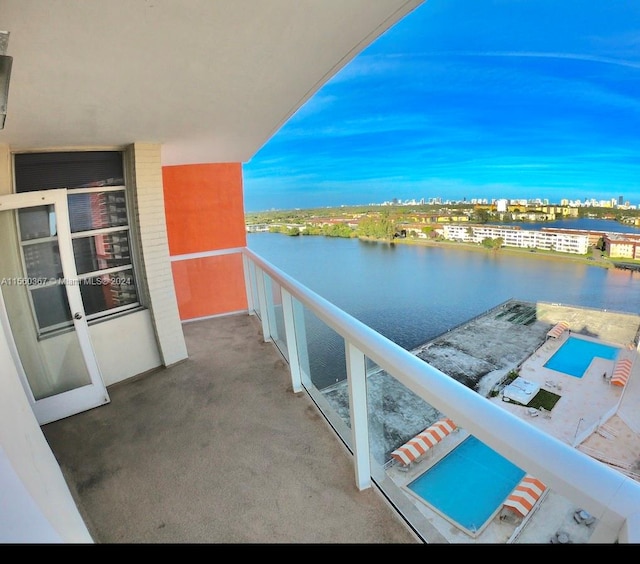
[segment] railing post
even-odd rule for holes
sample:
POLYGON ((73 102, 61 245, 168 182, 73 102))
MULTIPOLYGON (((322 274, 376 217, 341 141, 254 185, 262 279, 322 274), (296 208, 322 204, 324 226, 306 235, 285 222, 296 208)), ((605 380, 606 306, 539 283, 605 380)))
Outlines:
POLYGON ((289 365, 293 391, 297 393, 302 391, 300 364, 295 329, 293 302, 291 294, 282 287, 281 292, 286 342, 289 359, 289 365))
POLYGON ((366 361, 364 353, 347 341, 345 345, 349 394, 350 417, 355 469, 356 484, 359 490, 370 488, 372 484, 371 475, 367 398, 366 377, 366 361))
POLYGON ((253 264, 247 256, 243 252, 242 256, 243 262, 243 269, 245 285, 245 290, 247 302, 248 311, 249 315, 255 315, 255 305, 253 302, 253 290, 251 280, 251 269, 253 264))
POLYGON ((267 308, 267 303, 265 285, 265 276, 261 268, 256 268, 256 280, 258 296, 260 315, 262 325, 263 337, 265 342, 272 341, 272 337, 270 332, 267 308))
POLYGON ((274 281, 268 275, 263 272, 264 300, 265 306, 265 314, 269 328, 268 332, 269 336, 269 340, 277 342, 279 336, 274 298, 273 287, 274 281))

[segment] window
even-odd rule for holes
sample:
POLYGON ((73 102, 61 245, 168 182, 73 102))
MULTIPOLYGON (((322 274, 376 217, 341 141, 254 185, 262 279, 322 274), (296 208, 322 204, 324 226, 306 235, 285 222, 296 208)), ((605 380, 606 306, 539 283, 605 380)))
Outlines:
MULTIPOLYGON (((16 192, 23 192, 62 188, 67 188, 70 226, 75 263, 86 315, 89 321, 138 307, 139 302, 132 256, 122 153, 113 151, 90 151, 83 152, 15 154, 14 158, 15 166, 16 192)), ((20 210, 18 216, 20 242, 30 296, 39 333, 44 334, 69 326, 72 322, 64 286, 61 282, 63 277, 52 206, 39 207, 20 210)))

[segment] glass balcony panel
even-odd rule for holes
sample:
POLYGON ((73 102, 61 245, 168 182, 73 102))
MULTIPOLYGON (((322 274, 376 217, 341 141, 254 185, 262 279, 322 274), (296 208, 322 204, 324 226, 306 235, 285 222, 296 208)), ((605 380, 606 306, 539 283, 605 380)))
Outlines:
POLYGON ((442 417, 441 413, 382 369, 373 360, 367 359, 367 400, 369 411, 369 425, 371 454, 376 463, 384 466, 391 461, 391 452, 434 423, 442 417))
MULTIPOLYGON (((323 322, 294 297, 292 301, 294 334, 292 338, 296 341, 297 358, 287 358, 290 364, 296 362, 299 368, 302 384, 348 447, 352 444, 349 422, 349 412, 348 403, 332 404, 333 385, 341 381, 346 382, 345 347, 344 339, 323 322)), ((264 279, 266 305, 264 314, 268 315, 269 329, 275 342, 286 339, 284 324, 284 316, 276 312, 282 309, 281 288, 250 259, 248 265, 250 287, 256 314, 260 319, 259 282, 264 279)))
MULTIPOLYGON (((428 494, 422 491, 423 483, 415 483, 415 492, 409 487, 436 459, 453 447, 457 439, 451 431, 452 440, 445 441, 445 432, 442 441, 433 441, 433 447, 427 450, 420 456, 416 456, 421 447, 413 444, 417 437, 431 426, 446 420, 446 416, 417 395, 367 357, 366 361, 368 422, 371 474, 376 483, 421 536, 426 539, 449 538, 454 525, 441 514, 441 510, 428 494)), ((466 542, 472 538, 460 531, 461 542, 466 542)))
POLYGON ((339 334, 330 328, 306 307, 294 299, 294 319, 298 358, 303 386, 347 446, 352 449, 352 439, 350 429, 349 404, 344 398, 347 379, 345 348, 345 341, 339 334))
POLYGON ((305 306, 304 311, 304 327, 309 365, 309 374, 311 382, 315 388, 324 393, 328 393, 341 382, 346 382, 347 374, 345 360, 345 345, 344 340, 339 334, 329 327, 305 306))
POLYGON ((305 308, 297 299, 293 298, 293 309, 295 337, 298 359, 298 363, 303 385, 308 389, 313 389, 311 377, 308 348, 306 335, 305 308))
POLYGON ((289 361, 289 356, 286 342, 286 338, 284 322, 284 316, 282 302, 282 295, 280 285, 265 273, 265 292, 267 300, 267 305, 269 328, 273 341, 285 358, 289 361))

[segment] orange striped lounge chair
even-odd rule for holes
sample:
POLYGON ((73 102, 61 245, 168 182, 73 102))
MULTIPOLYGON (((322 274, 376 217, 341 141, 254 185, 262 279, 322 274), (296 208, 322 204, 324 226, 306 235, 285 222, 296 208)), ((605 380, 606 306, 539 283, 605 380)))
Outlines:
POLYGON ((522 518, 526 517, 538 501, 546 489, 546 485, 536 478, 530 475, 525 476, 503 503, 503 508, 500 515, 500 519, 503 520, 507 518, 511 515, 517 518, 522 518))
POLYGON ((410 465, 424 455, 427 451, 438 443, 457 428, 456 424, 450 419, 446 418, 438 421, 414 437, 406 443, 391 453, 391 457, 399 464, 401 468, 408 469, 410 465))

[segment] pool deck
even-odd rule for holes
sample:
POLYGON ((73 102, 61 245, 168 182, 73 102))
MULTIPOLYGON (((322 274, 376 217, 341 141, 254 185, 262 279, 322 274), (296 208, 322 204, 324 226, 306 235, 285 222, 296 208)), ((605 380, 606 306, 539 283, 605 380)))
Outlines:
MULTIPOLYGON (((528 409, 523 406, 506 402, 499 396, 489 399, 504 409, 527 420, 536 427, 570 445, 575 446, 595 431, 598 426, 607 423, 611 416, 617 412, 626 389, 612 384, 602 374, 612 374, 615 361, 595 357, 581 378, 548 369, 544 365, 566 341, 571 335, 566 331, 560 338, 548 340, 530 357, 523 364, 520 370, 520 377, 540 385, 540 388, 561 396, 549 414, 531 416, 528 409)), ((637 352, 622 348, 618 358, 629 358, 633 360, 637 352)), ((596 339, 581 335, 581 339, 600 342, 596 339)), ((624 411, 633 411, 626 406, 624 411)))
MULTIPOLYGON (((640 365, 637 348, 630 349, 629 344, 637 340, 640 316, 562 306, 555 304, 538 305, 538 322, 550 326, 561 320, 569 321, 570 329, 556 339, 549 338, 531 349, 531 342, 523 341, 525 355, 517 367, 520 377, 539 384, 540 388, 559 395, 560 399, 548 414, 531 410, 525 406, 503 401, 500 393, 487 399, 532 425, 635 479, 640 481, 640 365), (595 357, 581 378, 548 369, 544 365, 570 336, 621 347, 618 359, 629 358, 634 362, 626 387, 615 386, 602 376, 605 372, 610 375, 616 361, 595 357)), ((416 506, 449 543, 549 543, 561 533, 566 534, 562 540, 573 543, 587 543, 594 527, 576 523, 572 516, 580 508, 552 490, 547 490, 529 515, 520 523, 503 522, 498 517, 499 509, 475 537, 465 533, 424 503, 416 502, 416 506)), ((408 471, 393 465, 388 469, 389 476, 403 488, 449 452, 468 435, 463 429, 447 437, 408 471)), ((495 323, 493 315, 474 322, 488 330, 495 323)), ((512 352, 504 349, 503 354, 507 356, 512 352)), ((464 339, 470 339, 468 330, 464 339)))

